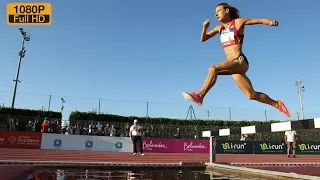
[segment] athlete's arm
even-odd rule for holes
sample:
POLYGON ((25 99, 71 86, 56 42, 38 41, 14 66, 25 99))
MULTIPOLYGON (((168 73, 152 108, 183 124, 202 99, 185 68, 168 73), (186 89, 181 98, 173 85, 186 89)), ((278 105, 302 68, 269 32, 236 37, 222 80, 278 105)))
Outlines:
POLYGON ((220 29, 220 25, 217 26, 208 32, 207 33, 207 28, 203 28, 200 41, 203 42, 204 42, 213 37, 217 34, 218 34, 220 29))
POLYGON ((241 22, 241 24, 248 25, 254 25, 261 24, 271 26, 278 26, 279 22, 278 24, 278 21, 274 20, 272 20, 264 18, 252 18, 254 19, 248 18, 239 18, 239 19, 241 22))

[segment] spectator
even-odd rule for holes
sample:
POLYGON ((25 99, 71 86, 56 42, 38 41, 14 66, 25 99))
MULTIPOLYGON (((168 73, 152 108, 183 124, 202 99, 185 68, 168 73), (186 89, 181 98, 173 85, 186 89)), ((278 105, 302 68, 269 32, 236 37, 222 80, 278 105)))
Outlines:
POLYGON ((176 131, 174 135, 174 136, 176 139, 180 139, 180 131, 179 126, 177 129, 176 127, 176 131))
POLYGON ((134 123, 130 128, 130 133, 129 131, 130 138, 133 142, 133 155, 136 155, 137 153, 137 143, 139 143, 140 151, 142 156, 144 155, 142 143, 141 132, 142 132, 142 128, 139 124, 138 126, 138 120, 136 119, 135 118, 134 123))
POLYGON ((95 127, 92 121, 91 124, 89 126, 89 135, 93 135, 93 132, 95 127))
POLYGON ((74 125, 69 125, 68 134, 73 134, 74 132, 73 133, 74 125))
POLYGON ((41 133, 48 133, 49 131, 48 132, 49 128, 49 124, 48 124, 46 119, 45 119, 42 124, 41 127, 41 133))
POLYGON ((104 135, 106 136, 110 136, 110 131, 109 124, 106 124, 105 128, 104 129, 104 135))
POLYGON ((125 133, 125 137, 129 137, 130 127, 129 123, 127 121, 127 123, 124 129, 125 133))
POLYGON ((58 134, 60 134, 60 130, 61 128, 58 121, 59 120, 55 120, 52 124, 52 132, 58 134))
POLYGON ((27 125, 26 126, 26 132, 32 132, 33 128, 33 124, 32 121, 29 121, 27 125))
POLYGON ((286 131, 285 134, 285 139, 287 146, 287 155, 290 159, 291 155, 290 157, 290 149, 292 149, 292 154, 295 159, 296 156, 295 155, 296 147, 297 135, 296 131, 292 130, 288 131, 286 131))
POLYGON ((242 134, 244 135, 241 135, 240 141, 245 141, 248 136, 246 134, 242 134))
POLYGON ((77 135, 81 135, 81 132, 79 124, 77 124, 74 129, 74 134, 77 135))
POLYGON ((112 126, 111 124, 110 133, 109 135, 111 136, 115 136, 116 134, 116 130, 113 124, 112 126))
POLYGON ((89 130, 87 126, 84 126, 81 134, 84 135, 88 135, 89 134, 89 130))
POLYGON ((99 121, 96 127, 97 127, 97 135, 102 135, 102 123, 101 125, 99 121))
POLYGON ((15 124, 13 119, 11 118, 10 118, 8 126, 8 131, 16 131, 17 129, 16 128, 16 124, 15 124))
POLYGON ((19 120, 17 118, 15 121, 16 131, 20 131, 21 129, 19 122, 19 120))

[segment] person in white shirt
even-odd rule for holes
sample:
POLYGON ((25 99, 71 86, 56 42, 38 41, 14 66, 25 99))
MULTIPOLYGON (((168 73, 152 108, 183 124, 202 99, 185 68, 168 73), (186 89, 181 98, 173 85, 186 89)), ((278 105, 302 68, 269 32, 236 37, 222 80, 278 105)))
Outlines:
POLYGON ((138 126, 138 120, 136 119, 135 118, 134 123, 130 128, 129 134, 130 138, 133 142, 133 155, 136 155, 137 153, 137 143, 139 143, 139 144, 141 155, 144 155, 142 143, 142 139, 141 136, 142 132, 142 128, 139 124, 138 126))
POLYGON ((116 134, 116 130, 114 126, 115 125, 111 125, 110 132, 110 136, 115 136, 116 134))
POLYGON ((296 155, 295 157, 296 147, 297 135, 296 131, 292 130, 288 131, 286 131, 285 134, 285 139, 287 146, 287 155, 290 159, 290 150, 292 147, 292 154, 295 159, 296 155))

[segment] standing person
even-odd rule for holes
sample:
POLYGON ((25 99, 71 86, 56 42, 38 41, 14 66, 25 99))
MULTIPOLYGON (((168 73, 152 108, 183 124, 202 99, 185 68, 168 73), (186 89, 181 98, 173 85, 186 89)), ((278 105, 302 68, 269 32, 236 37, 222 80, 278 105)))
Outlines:
POLYGON ((46 118, 41 125, 41 133, 48 133, 49 131, 49 123, 48 125, 46 118))
POLYGON ((240 18, 238 9, 226 3, 221 3, 216 6, 216 17, 221 24, 218 25, 211 30, 207 31, 211 21, 208 18, 203 24, 203 28, 201 36, 201 42, 205 42, 216 35, 220 33, 220 39, 226 56, 226 60, 210 67, 208 74, 201 89, 197 92, 190 93, 186 92, 181 93, 185 99, 192 101, 198 105, 202 105, 203 99, 216 82, 218 75, 232 75, 233 78, 238 87, 242 90, 249 100, 253 100, 273 106, 288 117, 290 117, 290 113, 282 100, 275 101, 266 94, 262 92, 256 92, 246 74, 249 68, 249 63, 247 58, 242 51, 242 46, 244 38, 244 27, 247 25, 254 25, 261 24, 271 26, 278 26, 278 22, 276 20, 260 19, 240 18))
POLYGON ((296 149, 297 135, 296 131, 292 130, 288 131, 286 131, 285 134, 285 141, 287 145, 287 155, 290 159, 291 155, 290 157, 290 151, 292 148, 292 154, 295 159, 296 155, 295 157, 296 149))
POLYGON ((139 124, 138 126, 138 120, 136 119, 135 118, 134 123, 130 128, 130 133, 129 131, 130 138, 133 142, 133 155, 136 155, 137 153, 137 143, 139 143, 140 151, 142 156, 144 155, 142 141, 141 135, 142 133, 142 128, 139 124))

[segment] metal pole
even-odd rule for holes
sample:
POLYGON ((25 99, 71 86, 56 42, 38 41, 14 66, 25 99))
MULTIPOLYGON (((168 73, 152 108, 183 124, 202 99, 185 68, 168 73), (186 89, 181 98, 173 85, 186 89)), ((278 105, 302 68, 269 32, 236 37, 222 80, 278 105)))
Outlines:
POLYGON ((302 120, 304 120, 304 114, 303 103, 302 96, 302 92, 305 91, 305 88, 301 80, 297 80, 296 82, 295 80, 295 84, 297 88, 297 92, 299 95, 300 104, 300 108, 301 116, 302 120))
POLYGON ((265 110, 265 120, 267 121, 268 120, 267 117, 267 110, 265 110))
POLYGON ((149 103, 147 101, 146 106, 147 108, 146 117, 148 117, 148 105, 149 103))
POLYGON ((20 57, 19 58, 18 69, 17 67, 16 77, 13 81, 15 82, 14 87, 13 95, 12 99, 12 103, 11 108, 14 108, 16 96, 16 94, 18 82, 20 82, 19 79, 20 70, 22 58, 23 57, 22 55, 24 48, 25 39, 23 38, 21 49, 20 53, 19 54, 20 57))
POLYGON ((101 102, 101 98, 99 98, 98 111, 99 115, 100 114, 101 102))
POLYGON ((231 108, 229 106, 229 119, 231 122, 231 108))
POLYGON ((51 102, 51 95, 49 95, 49 99, 48 112, 50 110, 51 102))
POLYGON ((299 93, 300 97, 300 108, 301 112, 302 120, 304 120, 304 113, 303 106, 302 97, 302 93, 301 92, 299 93))
POLYGON ((15 82, 14 84, 14 88, 13 92, 11 108, 14 108, 16 96, 17 86, 18 82, 20 83, 19 77, 21 65, 22 58, 24 58, 26 51, 24 46, 25 42, 26 41, 30 41, 30 35, 27 34, 23 29, 24 28, 19 28, 19 30, 23 38, 22 43, 21 49, 19 53, 19 61, 17 70, 16 77, 13 81, 15 82))
POLYGON ((216 138, 212 136, 210 136, 210 163, 215 163, 216 161, 216 138))

